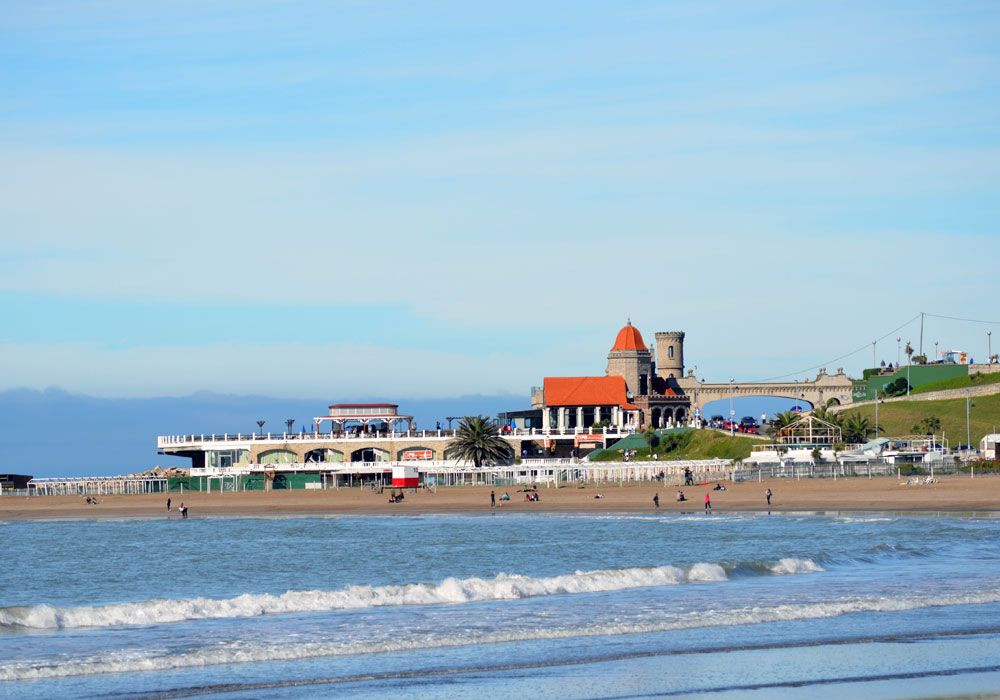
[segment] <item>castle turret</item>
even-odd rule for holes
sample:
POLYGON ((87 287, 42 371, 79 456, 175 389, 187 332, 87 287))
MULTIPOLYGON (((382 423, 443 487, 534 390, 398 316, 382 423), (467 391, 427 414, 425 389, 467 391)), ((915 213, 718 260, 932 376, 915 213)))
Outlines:
POLYGON ((683 377, 684 368, 683 353, 683 343, 685 334, 682 330, 677 332, 659 332, 655 334, 657 359, 656 372, 658 376, 664 379, 679 379, 683 377))
POLYGON ((608 355, 608 366, 606 372, 607 376, 620 376, 625 379, 627 390, 634 396, 647 395, 651 390, 652 353, 645 345, 640 332, 629 322, 619 332, 614 345, 608 355))

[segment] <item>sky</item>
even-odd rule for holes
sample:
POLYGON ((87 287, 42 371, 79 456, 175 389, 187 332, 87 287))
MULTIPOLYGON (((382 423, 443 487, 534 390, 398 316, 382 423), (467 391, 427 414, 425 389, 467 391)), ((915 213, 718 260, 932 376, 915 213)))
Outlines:
POLYGON ((873 358, 895 363, 899 345, 918 340, 924 311, 924 350, 961 348, 982 361, 999 326, 997 269, 1000 211, 1000 5, 994 2, 448 2, 0 1, 0 390, 52 388, 105 398, 178 397, 201 391, 294 398, 421 398, 497 394, 524 397, 547 376, 602 375, 617 331, 630 319, 650 343, 656 331, 684 330, 686 365, 707 381, 814 377, 820 366, 858 376, 873 358))

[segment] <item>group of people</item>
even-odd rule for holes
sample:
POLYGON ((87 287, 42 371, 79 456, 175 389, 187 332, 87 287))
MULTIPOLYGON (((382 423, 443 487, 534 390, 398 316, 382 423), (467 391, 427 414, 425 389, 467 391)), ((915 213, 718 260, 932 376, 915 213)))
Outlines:
POLYGON ((97 505, 98 503, 97 499, 92 497, 88 496, 85 502, 89 505, 97 505))
MULTIPOLYGON (((510 501, 511 498, 508 492, 504 492, 500 497, 500 502, 506 501, 510 501)), ((494 491, 491 491, 491 507, 495 507, 497 499, 494 491)))
MULTIPOLYGON (((706 512, 712 512, 712 506, 710 493, 706 493, 705 497, 704 506, 706 512)), ((682 490, 677 490, 676 502, 684 502, 688 500, 682 490)), ((768 488, 765 494, 767 505, 771 506, 772 490, 768 488)), ((657 491, 653 498, 654 509, 659 509, 659 497, 657 491)), ((718 482, 712 491, 727 491, 726 487, 718 482)))
MULTIPOLYGON (((182 502, 178 509, 182 519, 188 519, 188 509, 184 502, 182 502)), ((171 500, 169 497, 166 502, 166 507, 168 512, 172 511, 171 510, 171 500)))
POLYGON ((397 495, 395 492, 390 491, 390 496, 388 502, 391 503, 396 503, 404 501, 404 494, 402 489, 400 489, 397 495))

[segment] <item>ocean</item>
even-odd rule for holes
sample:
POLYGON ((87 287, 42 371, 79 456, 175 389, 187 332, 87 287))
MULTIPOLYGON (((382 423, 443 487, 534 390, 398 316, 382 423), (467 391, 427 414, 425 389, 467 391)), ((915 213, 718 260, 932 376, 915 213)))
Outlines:
POLYGON ((672 697, 878 698, 967 696, 1000 693, 1000 519, 971 515, 839 514, 535 515, 500 513, 440 516, 139 519, 112 521, 3 522, 4 564, 0 571, 0 698, 255 698, 378 698, 405 693, 408 698, 639 698, 672 697))

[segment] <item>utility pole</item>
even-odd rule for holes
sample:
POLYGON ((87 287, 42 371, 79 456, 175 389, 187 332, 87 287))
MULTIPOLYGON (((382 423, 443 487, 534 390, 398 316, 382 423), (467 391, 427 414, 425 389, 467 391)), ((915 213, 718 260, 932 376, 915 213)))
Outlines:
POLYGON ((921 312, 921 319, 920 336, 919 345, 920 351, 920 355, 923 356, 922 345, 923 334, 924 322, 924 312, 921 312))

